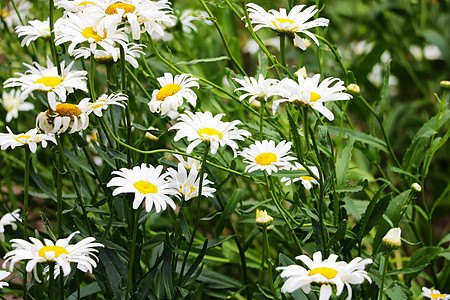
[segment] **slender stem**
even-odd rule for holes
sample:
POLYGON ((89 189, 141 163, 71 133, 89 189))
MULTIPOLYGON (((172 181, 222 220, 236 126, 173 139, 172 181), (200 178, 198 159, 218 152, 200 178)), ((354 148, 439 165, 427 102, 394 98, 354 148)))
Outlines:
MULTIPOLYGON (((49 263, 49 274, 48 291, 49 299, 51 300, 55 300, 55 285, 54 272, 55 264, 53 263, 49 263)), ((58 275, 61 276, 62 276, 62 274, 58 275)))
MULTIPOLYGON (((29 186, 29 179, 30 167, 31 153, 29 149, 24 147, 25 151, 25 157, 24 180, 24 207, 22 215, 23 225, 24 225, 23 234, 24 240, 28 240, 28 221, 29 207, 28 209, 29 196, 28 192, 29 186)), ((25 300, 27 297, 27 272, 25 268, 24 267, 23 278, 23 296, 25 300)))
POLYGON ((307 107, 303 107, 303 128, 305 139, 306 147, 308 152, 310 151, 310 147, 309 130, 309 124, 308 113, 308 109, 307 107))
POLYGON ((262 97, 261 96, 259 100, 260 104, 260 112, 259 129, 259 140, 262 141, 263 139, 263 129, 264 117, 265 99, 262 97))
POLYGON ((56 135, 57 144, 59 149, 58 169, 57 172, 57 227, 58 229, 57 234, 58 238, 62 238, 63 234, 62 227, 62 208, 63 204, 62 193, 62 185, 63 167, 64 145, 62 145, 63 141, 64 143, 63 134, 59 135, 56 135))
POLYGON ((228 55, 232 61, 235 66, 242 75, 247 76, 246 72, 244 70, 240 64, 238 62, 234 56, 230 48, 223 32, 218 22, 217 23, 217 18, 213 15, 211 11, 203 0, 199 0, 212 20, 217 30, 218 31, 224 45, 228 55))
POLYGON ((90 62, 89 81, 89 90, 92 102, 96 101, 95 88, 94 89, 95 83, 94 84, 95 76, 95 63, 94 54, 92 53, 90 57, 90 62))
POLYGON ((264 248, 266 253, 262 255, 264 256, 267 262, 268 267, 269 281, 270 288, 275 299, 275 300, 279 300, 278 299, 274 285, 272 273, 272 265, 270 261, 270 251, 269 253, 270 248, 268 240, 268 236, 267 227, 264 227, 263 230, 264 248))
POLYGON ((287 64, 286 66, 285 49, 285 39, 286 35, 284 33, 280 33, 279 35, 280 47, 280 54, 281 64, 286 68, 287 64))
POLYGON ((199 183, 197 201, 196 214, 193 232, 187 249, 185 257, 184 257, 180 273, 180 282, 182 282, 184 271, 188 256, 194 241, 198 226, 200 217, 200 207, 202 196, 202 190, 204 177, 204 173, 207 160, 207 158, 210 148, 210 143, 206 142, 203 156, 202 161, 201 169, 199 175, 199 183))
POLYGON ((130 291, 133 274, 133 269, 135 253, 136 245, 136 241, 139 222, 140 208, 139 208, 134 212, 135 216, 134 220, 132 238, 130 256, 128 267, 128 273, 126 289, 125 294, 125 300, 129 300, 129 291, 130 291))
POLYGON ((378 300, 382 300, 384 295, 384 287, 385 281, 388 265, 389 260, 390 250, 387 250, 385 253, 385 258, 383 268, 382 278, 380 287, 378 296, 378 300))
POLYGON ((54 24, 54 18, 53 14, 54 8, 54 0, 49 0, 49 16, 50 36, 50 45, 53 58, 53 59, 58 71, 58 74, 62 75, 62 72, 58 57, 58 56, 55 43, 54 24))
POLYGON ((134 74, 131 69, 129 69, 126 65, 125 68, 127 72, 130 77, 139 88, 144 94, 145 95, 147 99, 151 100, 152 98, 152 97, 147 91, 139 80, 134 74))

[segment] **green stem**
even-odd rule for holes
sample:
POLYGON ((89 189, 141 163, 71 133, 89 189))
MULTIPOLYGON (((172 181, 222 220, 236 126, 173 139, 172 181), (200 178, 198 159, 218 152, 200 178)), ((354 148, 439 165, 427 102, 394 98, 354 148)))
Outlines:
MULTIPOLYGON (((24 180, 24 207, 22 215, 23 222, 24 226, 23 233, 24 240, 28 240, 28 221, 29 207, 28 209, 29 196, 28 192, 29 186, 29 179, 30 167, 31 153, 29 149, 25 147, 25 157, 24 180)), ((24 267, 23 278, 23 298, 26 299, 27 297, 27 286, 28 288, 27 279, 27 272, 25 268, 24 267)))
POLYGON ((50 43, 51 51, 55 65, 56 65, 58 72, 59 75, 62 75, 62 72, 58 57, 58 56, 55 43, 54 24, 54 18, 53 14, 54 8, 54 0, 49 0, 49 16, 50 36, 50 43))
POLYGON ((279 35, 280 45, 280 57, 282 66, 286 68, 287 64, 286 66, 285 49, 285 39, 286 35, 284 33, 280 33, 279 35))
POLYGON ((278 299, 274 285, 272 273, 272 265, 270 261, 270 248, 268 240, 268 236, 267 227, 264 227, 263 230, 264 248, 266 253, 262 255, 264 256, 267 262, 268 268, 269 280, 270 288, 275 299, 275 300, 279 300, 278 299))
POLYGON ((193 232, 187 249, 185 257, 184 257, 180 273, 180 278, 179 282, 181 283, 183 278, 185 266, 187 261, 188 256, 194 241, 198 226, 200 217, 200 207, 202 196, 202 192, 204 176, 205 168, 210 148, 210 143, 206 142, 203 156, 201 168, 199 174, 199 181, 198 194, 197 198, 196 214, 193 232))
POLYGON ((212 20, 217 30, 218 31, 224 45, 227 53, 230 58, 235 66, 242 75, 247 76, 246 72, 244 70, 240 64, 238 62, 234 56, 226 40, 222 30, 218 22, 217 23, 217 18, 213 15, 211 11, 203 0, 199 0, 212 20))
POLYGON ((130 291, 133 274, 134 257, 135 257, 136 242, 138 227, 140 211, 139 207, 134 213, 135 213, 135 215, 133 227, 132 240, 131 245, 130 258, 128 266, 128 273, 126 289, 125 294, 125 300, 129 300, 129 291, 130 291))
POLYGON ((388 249, 385 253, 385 258, 383 268, 382 278, 380 287, 378 296, 378 300, 382 300, 384 295, 384 287, 387 270, 388 266, 390 252, 388 249))
POLYGON ((262 97, 261 96, 259 100, 260 102, 260 112, 259 129, 259 140, 262 141, 263 139, 263 129, 264 117, 265 99, 262 97))
POLYGON ((92 102, 96 101, 95 88, 94 89, 95 83, 94 84, 95 76, 95 63, 94 54, 92 53, 90 57, 90 62, 89 81, 89 90, 92 102))
POLYGON ((57 143, 59 150, 58 168, 57 171, 57 229, 58 227, 57 235, 59 239, 62 238, 63 234, 62 229, 62 209, 63 205, 62 192, 62 187, 63 165, 63 158, 64 154, 63 150, 64 146, 60 143, 63 143, 64 139, 61 139, 62 133, 61 136, 57 135, 56 136, 57 143))
MULTIPOLYGON (((53 263, 49 263, 49 276, 48 291, 49 299, 51 300, 55 300, 55 285, 54 272, 55 264, 53 263)), ((61 274, 60 274, 61 277, 63 275, 61 274)), ((60 272, 62 273, 62 271, 60 272)))
POLYGON ((307 107, 303 107, 303 128, 305 139, 306 147, 308 152, 310 151, 310 147, 309 130, 309 126, 308 113, 308 109, 307 107))

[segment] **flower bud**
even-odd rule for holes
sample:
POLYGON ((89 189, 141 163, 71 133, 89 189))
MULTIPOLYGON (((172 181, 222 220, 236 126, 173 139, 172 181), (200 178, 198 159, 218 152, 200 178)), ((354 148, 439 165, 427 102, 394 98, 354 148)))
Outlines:
POLYGON ((150 140, 154 141, 158 141, 160 137, 156 136, 149 131, 153 130, 157 130, 157 129, 153 127, 149 127, 147 132, 145 133, 145 137, 150 140))
POLYGON ((448 80, 444 80, 446 81, 441 81, 440 84, 441 87, 446 89, 450 89, 450 81, 448 80))
POLYGON ((347 86, 347 90, 353 93, 355 93, 359 94, 360 92, 360 87, 356 84, 351 84, 347 86))
POLYGON ((418 193, 422 191, 422 188, 419 183, 416 182, 411 185, 411 189, 418 193))
POLYGON ((296 75, 298 77, 303 76, 301 77, 305 78, 309 75, 307 75, 307 71, 305 67, 303 67, 301 68, 294 73, 294 75, 296 75))
POLYGON ((260 229, 267 228, 272 224, 273 220, 273 218, 267 214, 266 210, 261 210, 257 209, 256 214, 256 224, 260 229))
POLYGON ((383 236, 382 242, 385 247, 392 250, 397 249, 401 246, 401 230, 398 226, 398 228, 394 228, 390 229, 384 237, 383 236))

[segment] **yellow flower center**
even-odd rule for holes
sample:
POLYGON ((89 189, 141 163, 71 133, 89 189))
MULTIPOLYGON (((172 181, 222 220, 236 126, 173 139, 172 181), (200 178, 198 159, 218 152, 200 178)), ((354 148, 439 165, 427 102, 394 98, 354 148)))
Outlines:
POLYGON ((1 16, 4 18, 8 17, 12 14, 11 13, 9 10, 5 9, 2 9, 4 10, 1 10, 1 16))
POLYGON ((51 87, 53 88, 58 85, 62 83, 62 81, 60 77, 52 76, 45 76, 41 78, 40 78, 33 83, 36 84, 43 84, 47 87, 51 87))
POLYGON ((79 2, 78 6, 82 6, 86 7, 88 4, 95 5, 97 4, 89 1, 84 1, 80 3, 79 2))
POLYGON ((183 185, 180 185, 180 191, 183 195, 188 196, 189 196, 196 190, 194 186, 186 184, 184 184, 184 188, 183 190, 183 185), (189 186, 190 190, 188 194, 186 194, 182 191, 184 191, 184 189, 188 188, 189 186))
POLYGON ((304 179, 305 180, 311 181, 314 180, 314 177, 308 176, 301 176, 300 178, 304 179))
POLYGON ((157 193, 157 187, 153 184, 147 181, 140 180, 140 181, 135 182, 133 185, 137 190, 143 194, 156 193, 157 193))
POLYGON ((316 274, 320 274, 327 278, 328 279, 333 279, 338 273, 339 272, 334 269, 326 267, 318 267, 320 268, 315 268, 309 271, 308 276, 311 276, 316 274))
POLYGON ((435 293, 431 293, 432 300, 433 299, 444 298, 446 295, 445 294, 435 293))
POLYGON ((136 7, 133 5, 121 2, 120 2, 109 5, 104 12, 109 15, 117 14, 118 13, 117 9, 123 9, 125 14, 127 13, 131 13, 135 11, 136 7))
POLYGON ((321 96, 318 94, 314 92, 311 92, 310 102, 315 102, 319 100, 320 98, 321 100, 321 96))
POLYGON ((106 100, 99 100, 93 103, 88 105, 88 107, 92 109, 96 109, 104 105, 104 104, 106 100))
POLYGON ((266 153, 262 153, 256 156, 255 160, 257 164, 265 166, 271 164, 277 160, 277 156, 273 153, 269 152, 264 152, 266 153))
MULTIPOLYGON (((293 20, 285 18, 276 18, 276 21, 280 22, 281 23, 285 23, 294 24, 295 22, 293 20)), ((298 26, 297 26, 290 29, 281 29, 281 31, 294 31, 298 29, 298 26)), ((275 27, 279 28, 278 27, 277 23, 274 21, 272 21, 272 23, 275 27)))
POLYGON ((38 253, 40 257, 46 258, 46 252, 55 252, 55 254, 54 258, 58 258, 61 254, 69 254, 69 253, 65 248, 58 246, 44 246, 43 248, 39 249, 38 253))
POLYGON ((219 136, 219 139, 222 139, 223 135, 218 131, 216 129, 210 128, 204 128, 202 129, 201 129, 197 132, 199 136, 205 138, 207 136, 211 137, 214 136, 219 136))
POLYGON ((81 109, 76 106, 76 105, 68 103, 60 103, 62 104, 57 104, 55 112, 60 116, 64 116, 69 117, 78 116, 82 113, 81 109))
POLYGON ((26 144, 20 139, 24 139, 27 140, 31 138, 31 136, 29 135, 20 135, 15 139, 18 143, 19 142, 23 144, 26 144))
POLYGON ((94 27, 87 27, 81 32, 83 36, 87 39, 91 38, 95 40, 95 42, 97 42, 102 41, 105 37, 100 36, 93 28, 94 27))
POLYGON ((181 86, 177 84, 168 84, 160 89, 156 96, 156 100, 159 101, 164 101, 168 96, 172 96, 174 95, 181 90, 181 86))

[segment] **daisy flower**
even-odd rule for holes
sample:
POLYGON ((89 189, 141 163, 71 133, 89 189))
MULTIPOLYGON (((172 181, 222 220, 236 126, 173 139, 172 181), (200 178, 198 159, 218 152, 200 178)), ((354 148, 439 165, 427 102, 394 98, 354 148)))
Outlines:
POLYGON ((430 299, 434 299, 438 300, 443 299, 450 299, 450 295, 444 294, 442 293, 438 290, 433 290, 433 291, 425 287, 423 287, 422 290, 422 296, 430 299))
POLYGON ((95 28, 96 24, 96 19, 87 13, 79 13, 77 14, 69 13, 67 18, 59 19, 55 24, 55 29, 56 35, 55 44, 57 45, 69 42, 68 53, 72 56, 76 46, 82 43, 88 43, 90 51, 94 53, 98 46, 102 49, 111 53, 116 61, 118 60, 117 52, 113 49, 117 42, 125 48, 128 41, 128 37, 123 31, 123 29, 118 29, 115 25, 101 30, 95 28))
POLYGON ((201 167, 201 161, 188 157, 186 161, 184 159, 182 155, 180 155, 174 154, 173 156, 178 159, 179 162, 183 164, 184 168, 187 170, 195 169, 198 171, 200 171, 201 167))
POLYGON ((18 146, 23 146, 28 145, 30 151, 35 153, 38 143, 42 143, 41 144, 44 149, 47 145, 47 140, 56 144, 56 141, 53 135, 43 134, 38 134, 37 131, 39 129, 35 128, 30 130, 25 133, 15 135, 7 126, 8 133, 4 134, 5 133, 0 133, 0 142, 1 150, 4 150, 10 147, 13 149, 18 146))
POLYGON ((287 15, 286 9, 282 8, 278 11, 272 9, 267 12, 261 7, 253 3, 247 4, 250 19, 252 24, 255 25, 254 32, 264 27, 269 28, 279 33, 294 33, 295 40, 297 44, 303 51, 307 48, 304 42, 297 34, 302 33, 306 35, 314 41, 318 46, 319 43, 316 37, 306 29, 308 29, 320 26, 324 27, 328 26, 329 20, 325 18, 319 18, 314 20, 308 21, 310 19, 318 12, 315 5, 308 7, 302 11, 305 5, 295 5, 287 15))
POLYGON ((5 230, 5 226, 6 226, 10 225, 14 231, 15 230, 17 229, 17 224, 14 223, 17 221, 21 221, 19 212, 20 210, 21 209, 17 209, 12 212, 8 213, 7 213, 1 217, 0 222, 0 239, 3 243, 5 239, 4 234, 5 230))
POLYGON ((5 121, 8 123, 14 118, 18 118, 18 111, 28 111, 34 109, 34 105, 31 103, 24 102, 24 99, 21 98, 21 90, 13 90, 9 92, 3 91, 2 96, 0 102, 7 113, 5 121))
POLYGON ((325 116, 328 120, 332 121, 334 117, 333 113, 323 105, 327 101, 348 100, 352 98, 351 95, 343 92, 346 88, 343 81, 337 78, 330 77, 325 79, 319 84, 320 78, 320 74, 317 74, 312 77, 308 77, 298 76, 298 83, 291 79, 287 78, 283 79, 274 89, 273 93, 282 97, 281 99, 274 101, 272 109, 274 114, 280 103, 287 102, 291 102, 311 107, 325 116))
MULTIPOLYGON (((198 177, 199 173, 196 168, 192 168, 189 170, 189 174, 182 163, 178 163, 178 170, 171 168, 168 169, 168 172, 171 178, 170 181, 172 187, 179 192, 175 195, 179 198, 184 198, 185 201, 187 201, 198 196, 199 190, 200 178, 198 177)), ((213 194, 217 189, 207 186, 214 183, 207 179, 207 174, 203 174, 202 191, 202 196, 207 197, 213 197, 213 194)))
POLYGON ((206 19, 210 17, 209 16, 206 11, 198 10, 194 11, 190 9, 185 9, 180 16, 179 20, 182 28, 182 31, 186 33, 197 32, 198 30, 196 26, 191 22, 193 21, 202 20, 208 25, 212 25, 213 23, 209 20, 206 19))
POLYGON ((84 11, 97 23, 96 26, 97 30, 103 30, 119 24, 124 21, 129 24, 133 40, 139 40, 142 32, 147 32, 151 35, 155 31, 159 36, 164 36, 164 24, 170 24, 172 27, 176 22, 176 17, 172 14, 172 10, 170 7, 170 3, 166 0, 155 1, 141 0, 126 0, 122 1, 112 0, 107 0, 104 4, 89 7, 84 11))
POLYGON ((76 231, 66 238, 57 240, 56 243, 48 239, 44 239, 44 243, 37 239, 32 237, 29 238, 30 242, 20 239, 12 239, 11 241, 13 250, 7 253, 4 258, 5 260, 3 264, 4 269, 9 262, 9 270, 12 271, 16 263, 23 260, 27 260, 26 271, 31 272, 35 268, 37 263, 55 263, 55 273, 59 274, 61 268, 63 272, 64 276, 69 276, 71 269, 70 264, 75 264, 79 270, 92 273, 92 269, 96 267, 96 257, 94 253, 97 252, 96 247, 105 247, 102 244, 95 242, 95 238, 91 237, 85 238, 73 245, 69 244, 73 237, 80 232, 76 231))
POLYGON ((4 270, 0 270, 0 288, 1 289, 6 286, 8 286, 10 285, 6 282, 1 281, 2 280, 3 280, 12 273, 4 270))
POLYGON ((370 280, 363 268, 373 261, 369 259, 363 260, 358 257, 348 264, 342 261, 337 261, 338 255, 332 254, 326 259, 322 261, 322 253, 319 251, 313 254, 313 260, 304 254, 295 258, 300 260, 306 265, 308 270, 298 265, 292 265, 284 267, 279 267, 276 269, 282 271, 280 276, 287 279, 281 289, 282 293, 292 293, 301 288, 305 294, 309 294, 311 290, 311 284, 316 284, 321 285, 320 292, 320 300, 328 300, 332 293, 332 285, 336 285, 336 295, 339 296, 346 285, 350 296, 346 298, 351 300, 351 289, 350 284, 358 284, 362 283, 364 279, 370 280))
POLYGON ((253 101, 257 101, 262 98, 267 101, 267 99, 271 96, 272 86, 278 82, 278 80, 272 79, 265 79, 261 73, 257 79, 252 77, 244 77, 244 80, 236 78, 232 78, 243 87, 235 89, 235 91, 243 91, 246 93, 238 97, 241 101, 248 97, 250 98, 248 100, 251 105, 253 101))
POLYGON ((147 212, 150 212, 153 206, 154 206, 157 213, 167 208, 167 204, 173 209, 177 208, 174 202, 169 196, 178 193, 170 185, 166 178, 169 174, 167 173, 161 174, 163 168, 162 164, 155 168, 154 166, 147 167, 144 162, 141 166, 136 166, 131 169, 122 168, 118 171, 113 171, 112 174, 118 176, 111 179, 107 185, 109 187, 114 186, 118 187, 112 193, 113 196, 124 193, 134 193, 135 196, 132 207, 133 209, 137 209, 145 199, 144 205, 147 212))
MULTIPOLYGON (((120 57, 120 47, 114 47, 107 50, 96 49, 92 52, 90 48, 85 47, 81 47, 76 49, 72 53, 75 59, 82 57, 86 60, 93 54, 96 62, 104 64, 111 64, 117 62, 120 57)), ((125 56, 125 60, 131 64, 136 69, 139 65, 136 59, 140 57, 144 53, 141 49, 146 47, 145 45, 132 43, 128 43, 124 49, 125 56)))
POLYGON ((47 57, 47 67, 40 66, 36 61, 32 65, 24 64, 28 69, 25 74, 15 73, 21 77, 17 78, 10 78, 4 82, 4 88, 19 86, 22 91, 21 96, 24 100, 33 91, 38 91, 47 93, 49 105, 54 111, 56 108, 56 97, 57 95, 60 101, 65 102, 67 93, 72 93, 76 88, 87 92, 86 81, 87 71, 70 71, 74 62, 72 62, 65 68, 65 61, 61 62, 61 75, 58 74, 57 67, 52 64, 51 60, 47 57))
MULTIPOLYGON (((12 4, 8 1, 1 7, 0 14, 5 23, 8 28, 12 28, 13 27, 21 24, 20 20, 12 4)), ((23 18, 28 15, 28 12, 32 5, 29 1, 24 0, 20 1, 21 0, 17 1, 16 0, 16 4, 20 15, 23 18)))
POLYGON ((245 172, 252 172, 256 170, 266 171, 270 176, 273 172, 277 173, 279 169, 289 167, 290 165, 289 161, 295 160, 295 157, 288 156, 292 144, 291 142, 281 141, 277 146, 273 140, 270 141, 264 140, 261 142, 256 140, 255 144, 249 146, 249 148, 245 148, 238 154, 244 158, 244 162, 248 164, 245 169, 245 172))
POLYGON ((16 26, 16 32, 19 37, 25 36, 21 43, 22 48, 24 45, 29 46, 32 41, 36 41, 39 38, 47 38, 51 36, 50 30, 49 19, 43 21, 37 20, 33 20, 29 21, 29 25, 23 26, 16 26))
POLYGON ((193 113, 188 111, 177 119, 180 121, 168 130, 178 130, 173 141, 177 141, 185 136, 190 143, 185 151, 189 154, 194 148, 202 142, 210 142, 211 152, 214 155, 217 151, 219 146, 224 146, 228 145, 233 151, 235 158, 238 145, 234 140, 244 140, 244 138, 252 135, 248 131, 239 129, 235 126, 242 123, 238 120, 230 122, 222 122, 221 119, 226 114, 218 114, 214 116, 209 112, 203 113, 199 112, 193 113))
POLYGON ((54 0, 54 5, 58 8, 63 8, 64 10, 64 17, 66 17, 69 12, 74 13, 83 12, 87 7, 95 5, 96 5, 103 2, 100 0, 91 0, 87 1, 83 0, 56 0, 55 2, 54 0))
POLYGON ((148 104, 151 112, 156 113, 160 113, 164 115, 169 111, 179 109, 177 108, 183 104, 183 99, 185 99, 195 107, 197 96, 191 88, 195 87, 199 88, 198 78, 193 77, 191 74, 182 74, 173 76, 171 73, 165 73, 163 77, 157 78, 161 88, 153 91, 151 100, 148 104))
POLYGON ((87 111, 87 107, 82 107, 78 105, 67 103, 59 103, 51 115, 49 110, 39 113, 36 120, 36 126, 40 129, 46 133, 64 133, 70 128, 69 134, 83 130, 87 128, 89 124, 89 119, 87 111))
MULTIPOLYGON (((302 185, 308 190, 311 189, 313 183, 315 184, 319 184, 315 178, 311 176, 304 175, 297 178, 293 178, 283 177, 280 182, 286 182, 285 185, 287 186, 294 182, 301 181, 302 185)), ((290 165, 286 170, 306 170, 306 168, 301 164, 295 161, 294 165, 290 165)), ((309 169, 313 172, 316 177, 320 177, 319 172, 317 167, 313 166, 309 166, 309 169)))
POLYGON ((88 115, 93 112, 97 117, 102 117, 103 111, 107 109, 109 105, 116 105, 124 108, 125 106, 124 102, 128 100, 128 98, 125 94, 119 93, 117 94, 113 94, 109 95, 103 94, 94 102, 88 102, 92 99, 88 98, 82 99, 79 104, 79 107, 83 107, 84 112, 88 115))

